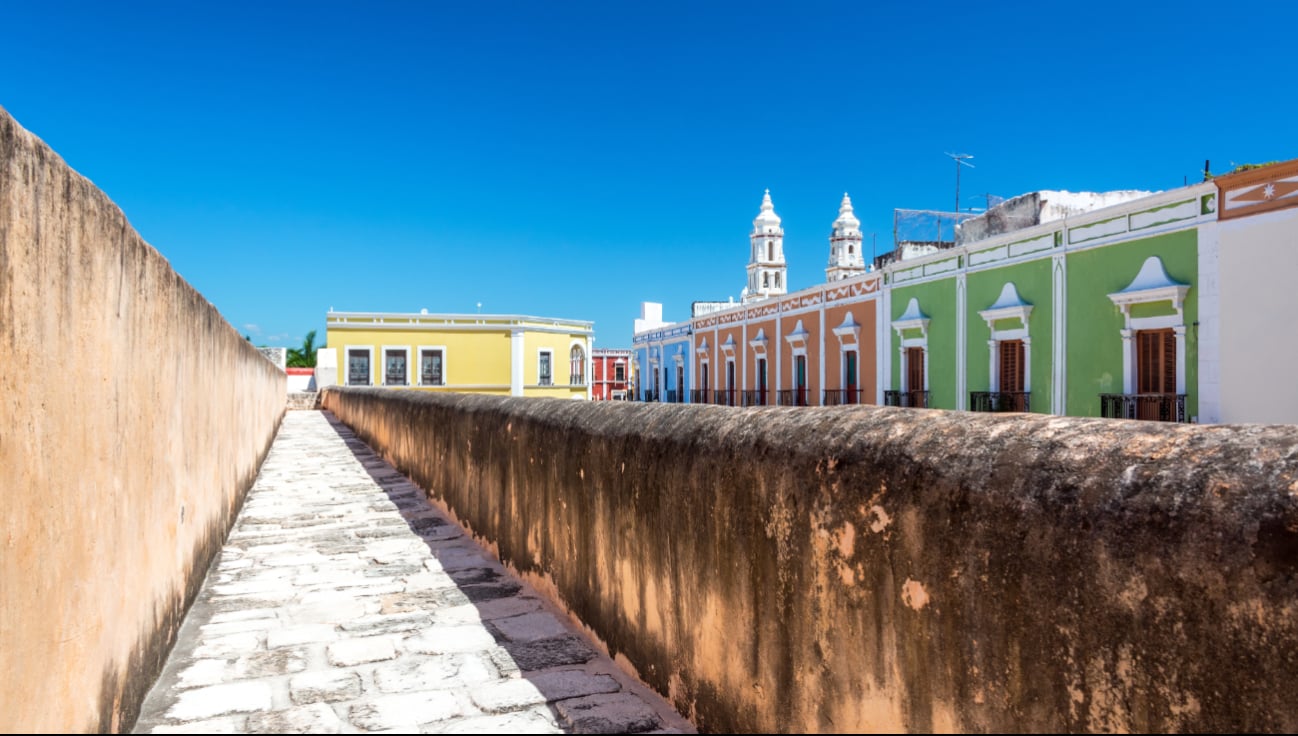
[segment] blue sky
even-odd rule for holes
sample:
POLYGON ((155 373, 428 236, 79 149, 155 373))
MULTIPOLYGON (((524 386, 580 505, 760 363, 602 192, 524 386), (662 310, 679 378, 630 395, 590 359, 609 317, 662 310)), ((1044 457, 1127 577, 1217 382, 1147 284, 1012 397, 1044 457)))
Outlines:
POLYGON ((799 289, 823 280, 830 224, 845 190, 881 253, 891 247, 893 207, 952 209, 955 183, 950 151, 975 155, 961 182, 962 208, 979 207, 986 192, 1006 197, 1037 189, 1168 189, 1199 180, 1205 158, 1217 173, 1237 164, 1298 157, 1298 63, 1291 57, 1298 4, 1176 3, 1174 11, 1132 3, 690 3, 424 2, 41 3, 11 4, 0 19, 0 105, 111 196, 138 230, 240 330, 261 344, 296 344, 310 328, 323 334, 326 310, 468 312, 521 313, 596 321, 597 347, 627 347, 640 301, 662 301, 668 319, 686 318, 691 300, 737 298, 744 283, 748 230, 767 187, 784 222, 790 285, 799 289))

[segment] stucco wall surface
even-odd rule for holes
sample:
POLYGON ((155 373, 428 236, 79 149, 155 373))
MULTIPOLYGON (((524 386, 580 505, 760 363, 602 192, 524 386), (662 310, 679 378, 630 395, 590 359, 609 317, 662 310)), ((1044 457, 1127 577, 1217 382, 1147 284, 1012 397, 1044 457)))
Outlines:
POLYGON ((285 375, 248 343, 132 229, 120 209, 0 108, 0 414, 0 667, 0 729, 19 732, 118 731, 129 727, 172 642, 181 619, 259 467, 284 410, 285 375))
POLYGON ((1025 415, 1007 416, 869 407, 736 409, 656 404, 600 403, 329 389, 323 403, 498 550, 507 563, 548 583, 572 612, 705 731, 1294 731, 1298 725, 1298 482, 1298 428, 1290 426, 1188 426, 1025 415))

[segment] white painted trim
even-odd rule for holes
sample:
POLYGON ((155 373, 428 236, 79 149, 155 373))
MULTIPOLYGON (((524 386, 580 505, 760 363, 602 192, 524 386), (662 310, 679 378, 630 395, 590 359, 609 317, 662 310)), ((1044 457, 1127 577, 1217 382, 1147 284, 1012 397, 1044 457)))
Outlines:
POLYGON ((365 350, 369 356, 369 383, 363 385, 373 386, 382 385, 375 381, 375 372, 374 349, 374 345, 344 345, 344 356, 345 378, 343 385, 348 386, 361 384, 351 384, 350 359, 350 353, 354 350, 365 350))
POLYGON ((410 345, 381 345, 381 357, 383 364, 379 372, 382 386, 393 387, 412 386, 411 377, 410 345), (387 360, 389 351, 401 352, 405 354, 405 366, 406 366, 404 383, 400 384, 389 384, 387 381, 387 360))
POLYGON ((1051 414, 1065 415, 1067 405, 1067 355, 1066 351, 1067 333, 1067 295, 1066 258, 1064 252, 1053 255, 1051 264, 1052 284, 1052 316, 1053 328, 1051 338, 1053 357, 1051 368, 1052 376, 1051 414))
POLYGON ((879 305, 876 311, 876 343, 880 345, 880 349, 876 350, 876 390, 875 405, 884 405, 885 390, 891 390, 891 348, 892 332, 886 328, 891 315, 891 299, 892 289, 890 285, 883 289, 879 305))
POLYGON ((956 409, 963 410, 968 409, 967 374, 967 275, 962 271, 956 276, 956 354, 955 358, 956 382, 956 409))
POLYGON ((727 340, 723 343, 719 344, 718 349, 727 357, 733 358, 737 345, 733 338, 732 334, 727 336, 727 340))
POLYGON ((446 346, 442 345, 421 345, 417 347, 417 363, 415 367, 415 375, 418 381, 412 381, 412 384, 420 387, 431 387, 446 386, 450 385, 448 352, 446 346), (442 354, 442 384, 427 384, 423 383, 422 360, 424 351, 435 351, 440 350, 442 354))
POLYGON ((591 377, 590 366, 591 352, 588 347, 584 338, 575 338, 570 340, 568 348, 568 352, 570 375, 569 386, 588 386, 590 382, 589 378, 591 377), (574 346, 582 349, 582 382, 578 384, 573 384, 571 375, 572 361, 571 352, 574 346))
POLYGON ((557 385, 555 381, 555 370, 553 356, 553 349, 550 347, 539 347, 536 352, 537 360, 536 366, 538 370, 538 382, 535 386, 553 386, 557 385), (541 384, 541 357, 544 355, 549 355, 550 361, 550 384, 541 384))
POLYGON ((927 330, 931 320, 919 307, 917 298, 911 297, 906 310, 901 317, 891 323, 900 338, 905 330, 912 329, 921 329, 923 339, 927 339, 927 330))
POLYGON ((760 357, 766 355, 768 340, 765 335, 764 328, 759 328, 758 335, 748 342, 755 355, 760 357))
MULTIPOLYGON (((825 331, 825 306, 823 298, 819 306, 818 354, 819 380, 818 392, 819 394, 817 404, 824 405, 825 380, 826 374, 825 331)), ((811 404, 810 396, 807 403, 811 404)))
MULTIPOLYGON (((1198 411, 1197 420, 1202 423, 1216 423, 1221 421, 1221 340, 1220 327, 1221 301, 1219 233, 1218 223, 1208 223, 1201 227, 1198 236, 1198 281, 1197 310, 1199 322, 1196 331, 1198 342, 1198 411)), ((1229 222, 1240 222, 1251 218, 1240 218, 1229 222)))
POLYGON ((838 339, 841 345, 854 346, 859 344, 859 337, 861 325, 855 321, 853 313, 849 310, 846 314, 842 323, 837 327, 833 328, 832 332, 838 339))
POLYGON ((511 331, 511 396, 523 396, 525 368, 525 331, 521 328, 511 331))
POLYGON ((800 347, 805 355, 807 337, 811 334, 804 328, 801 318, 796 323, 793 331, 785 336, 785 340, 796 352, 800 347))

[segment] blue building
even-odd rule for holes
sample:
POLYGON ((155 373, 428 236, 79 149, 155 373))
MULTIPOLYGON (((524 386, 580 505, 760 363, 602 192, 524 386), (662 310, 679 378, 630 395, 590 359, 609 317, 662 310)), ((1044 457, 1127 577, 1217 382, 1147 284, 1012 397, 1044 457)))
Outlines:
POLYGON ((636 327, 632 345, 638 385, 635 389, 635 398, 640 400, 685 403, 689 401, 691 351, 693 347, 692 326, 690 322, 667 324, 662 321, 662 304, 646 302, 642 304, 641 318, 636 320, 636 327))

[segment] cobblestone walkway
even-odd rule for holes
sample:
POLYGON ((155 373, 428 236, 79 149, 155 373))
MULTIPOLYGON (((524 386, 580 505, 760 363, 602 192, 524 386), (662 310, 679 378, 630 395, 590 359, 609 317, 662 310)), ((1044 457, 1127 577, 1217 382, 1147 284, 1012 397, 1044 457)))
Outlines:
POLYGON ((327 412, 289 412, 220 557, 186 619, 163 674, 146 698, 136 733, 351 732, 390 730, 444 733, 693 732, 693 728, 659 698, 623 673, 577 634, 528 587, 511 576, 446 517, 425 502, 422 491, 399 474, 327 412))

